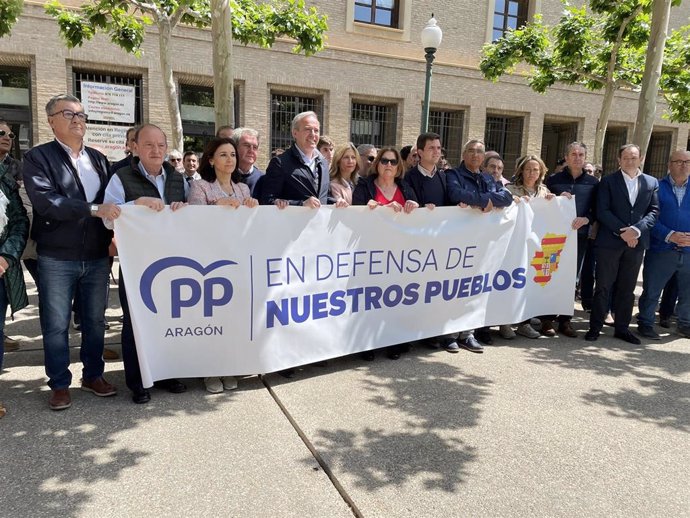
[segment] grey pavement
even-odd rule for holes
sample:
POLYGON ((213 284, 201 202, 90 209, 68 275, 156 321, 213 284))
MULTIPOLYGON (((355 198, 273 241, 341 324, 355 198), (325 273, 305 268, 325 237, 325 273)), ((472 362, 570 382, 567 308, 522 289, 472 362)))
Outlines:
MULTIPOLYGON (((475 516, 690 516, 690 341, 665 332, 661 342, 632 346, 612 338, 609 328, 596 344, 569 338, 506 341, 497 336, 482 356, 463 351, 455 355, 418 347, 394 362, 379 353, 372 363, 353 356, 301 368, 291 381, 273 374, 241 379, 238 391, 207 395, 199 380, 187 380, 189 391, 178 396, 153 389, 149 405, 133 405, 126 390, 121 361, 107 362, 107 377, 121 388, 117 397, 101 399, 73 387, 73 408, 58 413, 48 410, 37 310, 32 305, 5 326, 7 334, 23 341, 20 351, 5 353, 5 370, 0 377, 0 396, 10 411, 0 422, 0 517, 259 516, 341 517, 475 516)), ((108 341, 119 352, 119 326, 116 286, 112 285, 108 341)), ((71 335, 75 383, 78 387, 78 332, 71 335)), ((584 336, 587 314, 577 311, 574 326, 584 336)))

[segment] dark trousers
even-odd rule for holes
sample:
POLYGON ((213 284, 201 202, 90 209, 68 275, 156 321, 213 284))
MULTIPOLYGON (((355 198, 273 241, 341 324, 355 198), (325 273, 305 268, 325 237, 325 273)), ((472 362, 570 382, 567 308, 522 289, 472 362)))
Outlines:
POLYGON ((590 239, 587 239, 579 278, 580 297, 583 306, 587 306, 591 307, 593 297, 595 276, 594 240, 590 239))
MULTIPOLYGON (((583 262, 587 246, 588 241, 587 234, 577 233, 577 240, 576 278, 580 278, 583 262)), ((572 315, 558 315, 558 323, 570 322, 572 318, 572 315)), ((544 317, 552 321, 555 315, 549 315, 544 317)), ((572 294, 573 302, 574 304, 574 294, 572 294)))
POLYGON ((119 274, 119 297, 121 306, 123 313, 123 322, 121 336, 121 345, 123 362, 127 387, 132 391, 139 391, 144 388, 141 376, 131 318, 126 294, 126 290, 122 272, 120 269, 119 274))
POLYGON ((661 319, 668 319, 672 317, 675 312, 677 299, 678 299, 678 286, 677 273, 674 273, 670 280, 666 284, 664 288, 659 307, 659 315, 661 319))
POLYGON ((610 301, 615 308, 615 330, 620 331, 627 330, 631 321, 634 303, 634 292, 645 250, 640 246, 633 248, 626 246, 618 248, 609 248, 595 247, 596 267, 596 282, 590 322, 590 329, 594 331, 600 331, 604 324, 604 320, 608 312, 610 301), (613 284, 616 283, 616 288, 611 299, 613 284))

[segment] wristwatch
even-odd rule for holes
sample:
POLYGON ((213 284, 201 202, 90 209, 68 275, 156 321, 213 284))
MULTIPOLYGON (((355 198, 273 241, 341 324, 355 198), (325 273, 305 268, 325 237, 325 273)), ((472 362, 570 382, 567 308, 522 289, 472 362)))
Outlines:
POLYGON ((90 211, 92 216, 95 216, 99 209, 99 206, 96 204, 92 204, 90 207, 90 211))

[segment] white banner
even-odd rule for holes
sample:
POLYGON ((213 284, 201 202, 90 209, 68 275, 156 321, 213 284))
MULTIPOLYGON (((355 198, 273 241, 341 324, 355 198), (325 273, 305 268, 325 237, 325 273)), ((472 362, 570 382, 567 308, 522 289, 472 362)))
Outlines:
POLYGON ((173 213, 168 207, 158 214, 144 207, 124 206, 115 229, 145 387, 160 379, 265 373, 384 346, 490 325, 516 322, 541 314, 573 314, 577 233, 570 228, 575 215, 574 201, 558 198, 551 201, 537 200, 486 214, 475 210, 452 207, 417 210, 408 215, 383 208, 372 210, 365 207, 307 209, 267 207, 233 209, 216 206, 189 206, 173 213))

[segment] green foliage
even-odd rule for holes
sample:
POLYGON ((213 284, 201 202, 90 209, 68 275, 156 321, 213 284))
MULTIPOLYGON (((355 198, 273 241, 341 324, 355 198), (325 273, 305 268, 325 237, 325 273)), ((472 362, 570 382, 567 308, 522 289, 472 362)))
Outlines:
POLYGON ((315 7, 307 9, 303 0, 285 0, 281 2, 275 2, 257 3, 251 0, 231 0, 231 6, 233 13, 233 38, 242 43, 247 44, 252 43, 264 47, 269 47, 273 45, 277 37, 287 36, 298 41, 294 49, 296 53, 303 52, 307 55, 311 55, 323 49, 325 42, 325 34, 328 28, 326 15, 320 16, 315 7))
POLYGON ((23 9, 23 0, 0 0, 0 38, 10 34, 12 28, 17 21, 23 9))
MULTIPOLYGON (((546 27, 539 16, 518 30, 508 32, 500 39, 484 46, 480 69, 487 79, 497 81, 501 75, 513 72, 520 63, 529 65, 528 82, 535 91, 542 93, 556 83, 577 84, 592 90, 599 90, 610 84, 614 89, 624 87, 636 89, 642 82, 647 46, 650 37, 652 0, 591 0, 585 5, 576 7, 564 2, 564 12, 558 23, 552 27, 546 27)), ((665 62, 662 73, 661 88, 669 104, 672 119, 678 121, 690 120, 690 32, 687 27, 673 32, 667 42, 665 62)), ((682 0, 674 0, 672 5, 679 5, 682 0)))
MULTIPOLYGON (((152 18, 173 25, 178 22, 199 27, 208 27, 211 23, 210 0, 100 0, 82 5, 78 11, 65 8, 57 0, 53 0, 45 6, 46 12, 56 19, 62 36, 70 48, 82 45, 93 37, 97 31, 106 33, 114 43, 130 53, 140 55, 146 26, 152 24, 152 18)), ((286 36, 297 40, 295 51, 311 55, 323 49, 327 27, 327 17, 319 15, 314 7, 307 9, 303 0, 283 0, 278 2, 256 3, 250 0, 231 0, 233 38, 244 44, 252 43, 265 47, 272 47, 277 37, 286 36)))

